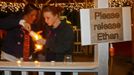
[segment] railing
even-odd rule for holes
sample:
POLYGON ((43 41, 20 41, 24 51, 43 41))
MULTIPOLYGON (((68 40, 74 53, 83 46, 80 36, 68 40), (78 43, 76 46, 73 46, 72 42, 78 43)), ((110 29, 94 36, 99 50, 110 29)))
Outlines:
POLYGON ((96 45, 95 46, 95 51, 94 58, 94 62, 17 62, 19 63, 15 62, 2 62, 1 60, 0 65, 0 71, 4 71, 4 75, 11 75, 11 71, 21 71, 21 74, 24 75, 28 75, 28 71, 37 72, 38 72, 39 75, 44 75, 44 72, 55 72, 56 75, 61 75, 61 72, 72 72, 73 74, 74 75, 78 75, 79 72, 94 72, 96 73, 97 71, 97 75, 108 75, 108 61, 109 55, 108 56, 109 51, 108 50, 109 46, 108 48, 109 44, 107 43, 101 43, 96 45))
POLYGON ((34 71, 38 72, 38 75, 44 75, 44 72, 55 72, 56 75, 61 75, 61 72, 72 72, 73 75, 78 75, 79 72, 98 72, 97 69, 97 65, 98 67, 97 63, 93 63, 85 62, 84 63, 78 62, 71 62, 73 63, 69 62, 37 62, 39 63, 35 62, 37 63, 33 62, 24 62, 17 64, 19 63, 13 62, 0 62, 0 70, 4 71, 4 75, 11 75, 11 71, 21 71, 21 74, 24 75, 28 75, 29 70, 30 71, 34 72, 34 71))
POLYGON ((80 29, 75 26, 74 25, 73 29, 74 27, 73 32, 74 30, 75 40, 73 52, 75 54, 83 54, 81 53, 88 55, 92 54, 93 52, 93 46, 92 45, 88 46, 81 46, 81 34, 80 29))

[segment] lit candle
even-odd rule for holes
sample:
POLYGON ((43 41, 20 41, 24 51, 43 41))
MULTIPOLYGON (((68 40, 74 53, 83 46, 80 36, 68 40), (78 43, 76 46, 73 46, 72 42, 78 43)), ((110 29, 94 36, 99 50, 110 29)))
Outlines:
POLYGON ((19 64, 21 64, 21 61, 19 60, 16 62, 19 64))
POLYGON ((55 61, 51 61, 51 65, 55 65, 55 61))
MULTIPOLYGON (((38 39, 43 39, 41 35, 37 33, 36 34, 33 30, 32 32, 31 30, 30 35, 33 39, 35 41, 40 40, 38 39)), ((43 46, 44 45, 39 44, 35 44, 35 49, 34 53, 38 52, 38 51, 42 50, 43 46)))
POLYGON ((40 51, 43 47, 43 45, 37 44, 35 44, 35 49, 36 51, 40 51))
POLYGON ((40 67, 40 62, 38 61, 34 61, 35 65, 35 66, 40 67))
POLYGON ((42 37, 41 35, 36 33, 33 31, 32 32, 31 30, 30 35, 33 39, 35 41, 43 38, 42 37))
POLYGON ((35 64, 38 64, 40 62, 38 61, 34 61, 35 64))
POLYGON ((18 66, 21 66, 21 61, 19 59, 17 62, 18 66))

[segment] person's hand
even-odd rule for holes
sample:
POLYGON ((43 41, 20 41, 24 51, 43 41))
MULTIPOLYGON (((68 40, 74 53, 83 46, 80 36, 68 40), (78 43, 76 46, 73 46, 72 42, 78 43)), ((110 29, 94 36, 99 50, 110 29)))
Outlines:
POLYGON ((19 24, 23 26, 25 30, 27 30, 29 33, 31 30, 31 25, 27 23, 26 22, 25 20, 21 19, 19 22, 19 24))
POLYGON ((24 23, 24 29, 26 29, 29 33, 31 31, 31 27, 30 24, 26 23, 24 23))
POLYGON ((41 45, 45 45, 46 44, 46 40, 44 39, 38 39, 40 40, 36 40, 36 43, 41 45))

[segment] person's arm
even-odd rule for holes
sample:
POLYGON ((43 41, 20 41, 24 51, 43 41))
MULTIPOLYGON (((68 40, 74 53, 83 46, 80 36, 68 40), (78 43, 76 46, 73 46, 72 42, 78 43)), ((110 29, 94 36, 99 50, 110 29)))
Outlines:
POLYGON ((0 29, 8 29, 16 27, 19 23, 20 18, 16 18, 16 16, 12 15, 10 16, 9 16, 5 18, 1 18, 0 21, 0 29))
MULTIPOLYGON (((74 42, 74 34, 72 29, 68 27, 69 28, 65 28, 65 30, 61 31, 63 33, 59 36, 56 36, 59 38, 55 39, 54 39, 48 42, 51 44, 48 46, 52 46, 49 48, 52 50, 49 50, 55 53, 71 53, 72 51, 71 50, 73 46, 74 42)), ((43 40, 45 39, 40 39, 36 41, 38 44, 42 44, 45 45, 48 40, 49 39, 43 40)))

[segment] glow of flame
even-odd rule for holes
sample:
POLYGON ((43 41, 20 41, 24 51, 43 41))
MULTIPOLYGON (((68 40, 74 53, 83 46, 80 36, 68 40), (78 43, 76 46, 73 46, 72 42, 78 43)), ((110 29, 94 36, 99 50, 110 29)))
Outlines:
POLYGON ((18 59, 17 64, 21 64, 21 61, 19 60, 18 59))
POLYGON ((36 50, 41 50, 43 47, 43 45, 35 44, 36 50))
POLYGON ((35 64, 38 64, 40 62, 38 61, 34 61, 35 64))
POLYGON ((19 61, 16 61, 19 67, 20 65, 21 67, 21 60, 17 60, 19 61))
POLYGON ((33 36, 35 37, 35 40, 38 40, 38 38, 39 40, 38 35, 33 36))
POLYGON ((42 50, 43 46, 44 45, 36 44, 35 45, 35 49, 34 53, 35 53, 42 50))
POLYGON ((41 35, 37 34, 34 34, 33 38, 34 36, 34 40, 38 40, 42 38, 41 35))
MULTIPOLYGON (((32 32, 31 37, 32 37, 34 41, 41 39, 42 39, 42 36, 38 33, 32 32)), ((35 45, 35 53, 41 50, 42 50, 43 46, 44 45, 36 44, 35 45)))
POLYGON ((34 63, 36 67, 40 67, 40 62, 36 60, 35 62, 34 60, 34 63))

